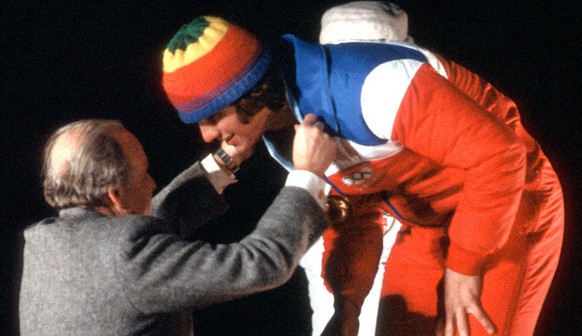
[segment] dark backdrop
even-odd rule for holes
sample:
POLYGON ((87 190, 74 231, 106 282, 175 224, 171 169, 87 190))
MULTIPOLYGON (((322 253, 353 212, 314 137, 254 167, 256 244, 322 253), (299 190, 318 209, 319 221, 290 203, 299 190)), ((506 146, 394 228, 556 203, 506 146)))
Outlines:
MULTIPOLYGON (((53 213, 43 202, 38 176, 42 146, 49 133, 62 124, 82 117, 119 118, 143 143, 151 162, 151 173, 160 185, 167 183, 173 175, 207 152, 208 146, 203 145, 195 128, 185 126, 178 121, 161 88, 161 55, 166 43, 180 26, 200 14, 217 14, 239 23, 267 40, 289 31, 309 40, 316 40, 320 17, 324 9, 341 1, 209 1, 102 1, 96 2, 4 0, 0 6, 2 78, 1 104, 2 211, 0 258, 0 331, 7 335, 17 335, 17 297, 21 266, 22 230, 28 225, 53 213)), ((467 66, 493 83, 517 102, 522 112, 523 122, 551 159, 562 181, 566 198, 567 224, 562 262, 542 313, 536 335, 571 335, 581 331, 580 275, 579 241, 582 237, 579 218, 581 157, 579 124, 581 5, 576 1, 516 1, 467 2, 441 1, 399 1, 409 14, 412 35, 417 42, 467 66)), ((198 335, 298 335, 307 330, 310 311, 306 301, 305 279, 301 268, 286 286, 235 302, 208 307, 197 314, 198 335)), ((283 183, 283 173, 259 145, 257 156, 243 166, 240 183, 226 193, 234 205, 233 211, 204 230, 201 235, 212 242, 228 242, 238 239, 251 230, 255 221, 283 183)))

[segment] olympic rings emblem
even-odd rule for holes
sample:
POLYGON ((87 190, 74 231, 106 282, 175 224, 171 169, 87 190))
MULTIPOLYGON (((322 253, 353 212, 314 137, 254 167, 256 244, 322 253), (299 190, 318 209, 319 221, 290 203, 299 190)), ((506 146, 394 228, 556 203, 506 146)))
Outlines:
POLYGON ((342 182, 347 186, 351 186, 355 184, 358 185, 362 184, 368 179, 372 177, 371 171, 373 170, 369 167, 363 167, 361 171, 351 173, 349 176, 346 176, 342 178, 342 182))

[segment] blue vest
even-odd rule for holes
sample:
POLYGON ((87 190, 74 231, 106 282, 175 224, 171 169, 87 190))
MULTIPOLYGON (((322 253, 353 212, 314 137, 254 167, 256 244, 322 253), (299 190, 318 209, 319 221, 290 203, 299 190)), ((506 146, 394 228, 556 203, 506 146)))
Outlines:
MULTIPOLYGON (((305 115, 312 113, 325 122, 329 133, 365 146, 379 145, 388 142, 372 133, 363 119, 360 99, 363 85, 369 73, 381 64, 400 59, 412 59, 427 63, 426 57, 416 50, 402 46, 389 44, 356 42, 333 45, 322 45, 305 42, 292 35, 284 35, 281 42, 286 52, 291 52, 293 57, 282 57, 282 68, 287 88, 288 99, 297 119, 301 121, 305 115)), ((283 141, 283 132, 265 133, 264 139, 271 154, 286 168, 291 169, 290 148, 282 148, 292 145, 292 134, 287 133, 283 141)))

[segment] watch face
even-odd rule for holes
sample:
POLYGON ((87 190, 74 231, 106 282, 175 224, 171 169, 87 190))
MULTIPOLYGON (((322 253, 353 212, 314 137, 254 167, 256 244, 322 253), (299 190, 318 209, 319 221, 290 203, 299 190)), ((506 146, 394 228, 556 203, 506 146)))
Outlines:
POLYGON ((346 197, 339 195, 329 195, 324 210, 329 219, 333 223, 341 223, 350 217, 352 209, 349 201, 346 197))

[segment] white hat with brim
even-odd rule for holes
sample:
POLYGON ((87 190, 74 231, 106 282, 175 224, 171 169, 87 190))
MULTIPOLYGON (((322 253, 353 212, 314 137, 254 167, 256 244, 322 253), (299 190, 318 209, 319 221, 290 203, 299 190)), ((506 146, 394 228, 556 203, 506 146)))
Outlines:
POLYGON ((323 15, 321 21, 321 29, 319 39, 320 44, 332 44, 356 40, 368 40, 373 41, 377 40, 412 41, 408 34, 408 15, 399 6, 389 2, 375 1, 356 1, 333 7, 327 10, 323 15))

